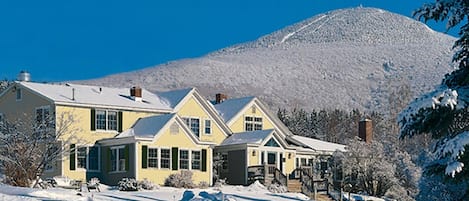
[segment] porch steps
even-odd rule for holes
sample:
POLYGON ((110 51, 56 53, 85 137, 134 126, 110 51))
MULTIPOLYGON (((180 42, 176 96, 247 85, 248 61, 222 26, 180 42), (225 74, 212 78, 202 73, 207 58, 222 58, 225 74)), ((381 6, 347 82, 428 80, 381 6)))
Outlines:
POLYGON ((287 188, 289 192, 300 193, 301 193, 302 189, 301 190, 302 186, 302 183, 298 180, 292 179, 288 179, 287 182, 287 188))

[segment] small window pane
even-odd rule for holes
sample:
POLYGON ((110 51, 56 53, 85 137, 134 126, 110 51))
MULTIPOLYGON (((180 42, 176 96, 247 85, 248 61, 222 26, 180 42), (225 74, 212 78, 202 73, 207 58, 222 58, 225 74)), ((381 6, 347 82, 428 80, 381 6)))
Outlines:
POLYGON ((201 158, 201 152, 199 151, 192 151, 192 169, 195 170, 200 170, 201 158))
POLYGON ((180 150, 180 169, 189 169, 189 151, 185 150, 180 150))
POLYGON ((96 113, 96 129, 105 130, 106 130, 106 111, 102 110, 97 110, 96 113))
POLYGON ((108 120, 108 130, 117 130, 117 112, 115 111, 110 111, 106 112, 109 114, 107 116, 108 120))
POLYGON ((205 134, 211 134, 211 121, 209 120, 205 120, 205 127, 204 131, 205 129, 205 134))
POLYGON ((159 167, 158 166, 158 159, 157 152, 158 150, 154 148, 150 148, 149 150, 148 148, 148 167, 155 168, 159 167))
POLYGON ((86 168, 86 164, 87 160, 86 155, 87 157, 87 148, 85 147, 79 147, 77 150, 77 167, 80 168, 86 168))
POLYGON ((170 149, 161 149, 161 168, 168 168, 169 170, 170 166, 170 162, 171 158, 170 149))

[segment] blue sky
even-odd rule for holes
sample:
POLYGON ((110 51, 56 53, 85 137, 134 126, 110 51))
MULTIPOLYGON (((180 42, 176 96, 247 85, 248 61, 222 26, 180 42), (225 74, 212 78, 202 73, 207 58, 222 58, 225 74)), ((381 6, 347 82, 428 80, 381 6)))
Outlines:
MULTIPOLYGON (((120 1, 55 0, 57 1, 0 1, 0 12, 0 79, 15 79, 20 69, 31 72, 33 81, 60 81, 98 78, 106 75, 140 69, 178 59, 198 57, 218 49, 235 44, 254 40, 261 36, 321 13, 336 9, 362 6, 375 7, 405 15, 410 17, 413 10, 429 0, 303 0, 241 0, 231 1, 209 0, 178 0, 164 1, 154 0, 120 1)), ((432 23, 431 27, 439 31, 445 31, 445 25, 432 23)), ((456 36, 457 30, 451 30, 450 34, 456 36)))

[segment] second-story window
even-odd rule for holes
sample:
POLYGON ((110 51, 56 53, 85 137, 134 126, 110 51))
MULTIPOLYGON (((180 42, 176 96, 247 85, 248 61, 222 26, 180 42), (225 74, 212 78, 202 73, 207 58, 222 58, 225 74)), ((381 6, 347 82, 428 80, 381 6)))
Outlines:
POLYGON ((200 120, 197 118, 184 118, 184 119, 186 123, 196 136, 199 137, 200 133, 200 120))
POLYGON ((211 134, 211 120, 205 120, 205 125, 204 123, 205 129, 204 127, 205 134, 211 134))
POLYGON ((21 88, 17 88, 16 91, 16 100, 18 101, 22 99, 22 89, 21 88))
POLYGON ((262 122, 262 117, 258 117, 246 116, 245 119, 245 131, 250 131, 261 130, 263 129, 262 122))
POLYGON ((107 110, 96 110, 95 113, 95 122, 94 120, 96 130, 103 130, 118 131, 119 127, 119 120, 120 122, 119 116, 117 111, 107 110))

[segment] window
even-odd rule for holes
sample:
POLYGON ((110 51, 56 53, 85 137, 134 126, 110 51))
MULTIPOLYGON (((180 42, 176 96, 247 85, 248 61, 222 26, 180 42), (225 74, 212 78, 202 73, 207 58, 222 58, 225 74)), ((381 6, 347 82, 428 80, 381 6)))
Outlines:
POLYGON ((22 89, 21 88, 17 88, 16 91, 16 100, 18 101, 22 99, 22 89))
POLYGON ((207 134, 211 134, 211 120, 205 120, 205 122, 204 126, 205 126, 204 130, 205 132, 203 133, 207 134))
POLYGON ((169 169, 170 167, 171 156, 170 149, 161 149, 161 158, 160 160, 161 168, 165 168, 169 169))
POLYGON ((269 138, 269 142, 268 140, 264 146, 276 147, 280 147, 278 143, 273 139, 275 138, 271 138, 270 140, 269 138))
POLYGON ((111 148, 111 171, 124 171, 126 170, 125 163, 125 158, 124 151, 125 153, 124 147, 118 147, 114 148, 111 148))
POLYGON ((100 110, 96 110, 96 117, 95 115, 96 120, 95 121, 96 129, 101 130, 106 130, 117 131, 118 129, 118 112, 116 111, 100 110))
POLYGON ((191 157, 192 161, 191 165, 191 169, 196 170, 200 170, 201 168, 201 152, 199 151, 192 151, 191 157))
POLYGON ((153 168, 158 168, 158 149, 154 148, 149 148, 148 151, 148 159, 147 157, 148 163, 148 167, 153 168))
POLYGON ((81 168, 89 170, 98 171, 99 171, 99 147, 88 147, 85 146, 81 147, 77 147, 75 152, 76 154, 76 160, 77 168, 81 168))
POLYGON ((108 125, 107 130, 117 130, 117 112, 115 111, 107 111, 107 115, 108 125))
POLYGON ((226 153, 222 153, 221 157, 222 159, 222 169, 224 170, 228 170, 228 154, 226 153))
POLYGON ((197 118, 184 118, 185 121, 188 126, 193 132, 197 137, 199 137, 200 131, 200 120, 197 118))
POLYGON ((51 122, 53 122, 51 118, 50 111, 50 107, 48 106, 44 106, 42 107, 36 108, 36 113, 35 111, 36 118, 36 122, 38 125, 38 126, 42 125, 46 126, 47 125, 51 125, 51 122))
POLYGON ((77 154, 77 166, 78 168, 82 168, 86 169, 87 167, 87 147, 79 147, 76 152, 77 154))
POLYGON ((178 168, 183 169, 189 169, 189 151, 187 150, 180 150, 180 154, 179 159, 180 167, 178 168))
POLYGON ((245 131, 249 131, 262 130, 262 117, 258 117, 246 116, 245 119, 245 131))

